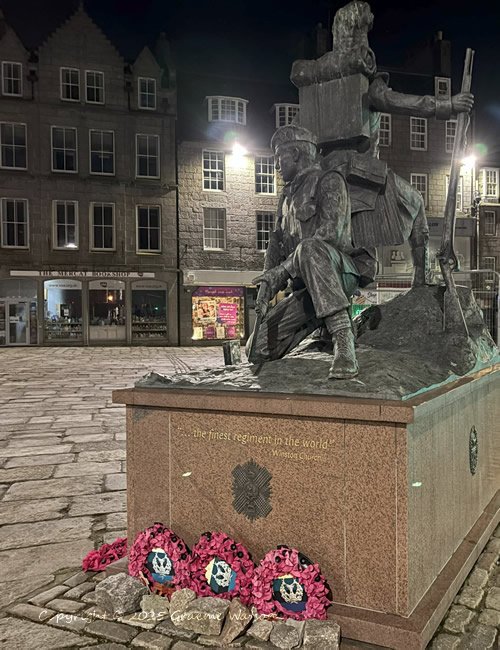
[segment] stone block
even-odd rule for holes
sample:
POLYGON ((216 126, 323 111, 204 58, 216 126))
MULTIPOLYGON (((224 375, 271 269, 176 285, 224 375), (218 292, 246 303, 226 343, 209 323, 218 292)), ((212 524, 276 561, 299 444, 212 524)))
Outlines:
POLYGON ((147 613, 158 622, 170 616, 169 615, 170 604, 168 598, 156 595, 148 594, 142 597, 140 605, 142 611, 147 613))
POLYGON ((488 580, 488 572, 484 569, 475 567, 467 579, 467 584, 473 586, 483 588, 487 584, 488 580))
POLYGON ((452 633, 461 634, 465 632, 472 622, 475 616, 475 612, 472 611, 463 606, 457 605, 453 605, 450 609, 443 625, 444 630, 452 633))
POLYGON ((32 597, 29 601, 31 603, 38 606, 44 606, 50 601, 54 599, 68 591, 70 589, 65 585, 58 585, 40 593, 32 597))
POLYGON ((170 637, 174 637, 178 638, 182 640, 191 641, 197 636, 196 633, 189 630, 185 630, 182 628, 174 626, 174 625, 170 619, 166 619, 160 623, 156 626, 155 631, 157 633, 163 634, 170 637))
POLYGON ((285 623, 275 623, 270 635, 270 642, 275 646, 283 650, 291 650, 291 649, 299 646, 300 642, 300 635, 298 630, 292 626, 288 625, 285 623))
POLYGON ((307 620, 305 623, 303 638, 303 647, 313 650, 325 650, 329 649, 334 650, 339 647, 340 635, 340 629, 339 625, 332 621, 307 620))
POLYGON ((48 603, 47 602, 47 606, 57 611, 69 614, 75 614, 79 612, 85 608, 85 603, 75 601, 56 598, 48 603))
POLYGON ((73 575, 63 582, 69 587, 75 587, 87 581, 92 574, 93 573, 88 573, 83 571, 79 571, 79 572, 73 575))
POLYGON ((137 634, 137 631, 133 628, 124 624, 101 620, 97 620, 87 624, 85 631, 87 633, 99 637, 103 637, 111 641, 119 643, 130 643, 137 634))
POLYGON ((480 624, 473 628, 469 634, 463 639, 460 646, 460 650, 489 650, 495 647, 495 643, 497 636, 497 632, 496 628, 480 624))
POLYGON ((67 592, 65 594, 65 598, 74 599, 81 599, 82 597, 95 589, 95 582, 85 582, 72 588, 67 592))
POLYGON ((122 616, 139 610, 142 597, 148 593, 147 587, 134 578, 125 573, 121 573, 109 577, 98 584, 96 588, 96 602, 97 606, 116 616, 122 616))
POLYGON ((214 597, 202 597, 190 602, 181 614, 179 614, 180 623, 174 620, 172 614, 172 619, 174 623, 199 634, 208 635, 220 635, 226 615, 229 609, 230 605, 229 601, 214 597))
POLYGON ((431 647, 430 645, 430 650, 458 650, 459 646, 461 642, 461 637, 454 636, 447 634, 439 634, 433 641, 431 647))
POLYGON ((484 591, 479 587, 467 585, 460 591, 456 600, 457 603, 471 609, 477 609, 481 602, 484 595, 484 591))
POLYGON ((491 587, 487 595, 485 603, 487 609, 488 608, 494 609, 500 612, 500 587, 491 587))
POLYGON ((8 614, 12 614, 41 624, 55 614, 55 611, 49 609, 38 607, 34 605, 22 603, 20 603, 10 607, 7 611, 8 614))
POLYGON ((230 604, 220 638, 221 645, 227 645, 243 633, 252 620, 252 616, 249 609, 242 604, 238 599, 233 599, 230 604))
POLYGON ((170 615, 172 623, 176 626, 183 626, 181 617, 188 605, 197 598, 195 592, 189 589, 181 589, 173 593, 170 600, 170 615))
POLYGON ((58 613, 49 620, 47 624, 63 629, 71 631, 78 633, 82 632, 88 623, 88 619, 77 616, 70 614, 58 613))
POLYGON ((495 626, 500 628, 500 611, 493 609, 484 609, 479 616, 479 623, 490 626, 495 626))
POLYGON ((149 632, 143 632, 134 638, 131 645, 134 647, 146 648, 148 650, 168 650, 172 645, 173 641, 167 637, 160 634, 149 632))

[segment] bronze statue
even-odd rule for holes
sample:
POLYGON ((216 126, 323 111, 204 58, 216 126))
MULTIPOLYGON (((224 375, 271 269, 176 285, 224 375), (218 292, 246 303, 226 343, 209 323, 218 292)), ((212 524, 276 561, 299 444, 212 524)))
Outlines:
POLYGON ((405 114, 417 117, 435 117, 448 120, 453 114, 471 111, 474 97, 469 93, 460 93, 452 97, 443 94, 436 97, 401 94, 388 87, 389 74, 377 72, 375 56, 368 43, 368 33, 373 23, 373 16, 368 3, 354 0, 336 12, 333 27, 333 50, 316 61, 295 61, 290 79, 299 88, 300 106, 300 124, 310 129, 317 135, 323 156, 322 166, 340 171, 347 179, 351 201, 353 246, 399 245, 408 240, 410 244, 414 266, 413 286, 419 286, 430 282, 430 270, 428 244, 429 237, 423 197, 409 183, 389 170, 384 162, 379 160, 379 140, 380 112, 405 114))
POLYGON ((291 125, 279 128, 274 135, 271 144, 285 184, 279 203, 276 229, 272 234, 265 258, 264 273, 253 281, 260 285, 256 306, 259 324, 248 344, 249 358, 252 362, 275 360, 283 356, 321 325, 326 326, 334 345, 334 357, 328 378, 347 379, 357 376, 358 368, 354 347, 354 337, 348 310, 351 296, 358 286, 363 286, 373 281, 376 270, 375 251, 355 250, 352 245, 350 201, 344 177, 335 170, 322 170, 318 163, 316 138, 307 128, 291 125), (292 293, 269 310, 269 303, 290 279, 293 287, 292 293))

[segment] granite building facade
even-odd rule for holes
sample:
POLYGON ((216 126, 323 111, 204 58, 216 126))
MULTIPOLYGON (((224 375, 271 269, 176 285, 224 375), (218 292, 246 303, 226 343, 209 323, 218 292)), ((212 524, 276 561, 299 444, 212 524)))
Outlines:
POLYGON ((73 344, 177 344, 177 254, 175 140, 176 98, 175 75, 165 37, 160 37, 155 55, 145 47, 133 63, 127 63, 81 6, 34 51, 29 52, 2 15, 0 21, 0 143, 1 151, 0 174, 0 345, 73 344))

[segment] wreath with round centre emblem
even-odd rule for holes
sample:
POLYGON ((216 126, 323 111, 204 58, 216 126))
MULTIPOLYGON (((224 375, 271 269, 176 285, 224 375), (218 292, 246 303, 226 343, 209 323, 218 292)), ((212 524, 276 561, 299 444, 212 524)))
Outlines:
POLYGON ((244 605, 249 604, 251 597, 251 585, 255 566, 246 548, 221 532, 207 532, 202 534, 199 540, 193 548, 189 567, 190 573, 190 587, 199 596, 214 596, 226 599, 239 598, 244 605))
POLYGON ((138 534, 129 552, 129 574, 134 577, 138 577, 149 588, 151 592, 159 595, 169 597, 175 590, 187 587, 189 583, 189 567, 190 553, 185 543, 171 530, 159 522, 138 534))
POLYGON ((327 619, 326 610, 331 602, 331 594, 325 579, 321 573, 319 565, 312 562, 297 550, 285 546, 281 546, 276 549, 268 552, 254 572, 252 583, 252 603, 256 608, 259 614, 299 620, 311 619, 327 619))

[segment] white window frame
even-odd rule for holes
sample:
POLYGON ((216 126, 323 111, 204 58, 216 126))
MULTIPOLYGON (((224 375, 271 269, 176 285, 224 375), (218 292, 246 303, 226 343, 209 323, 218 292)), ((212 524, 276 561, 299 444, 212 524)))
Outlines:
POLYGON ((203 251, 225 251, 227 246, 227 217, 226 208, 207 206, 203 207, 203 251), (223 220, 222 228, 217 224, 215 227, 211 226, 206 226, 206 218, 209 216, 208 211, 216 211, 217 220, 221 215, 223 220), (215 247, 207 245, 207 240, 214 239, 221 241, 218 235, 210 237, 207 235, 208 231, 213 232, 218 232, 222 231, 223 235, 223 247, 215 247))
POLYGON ((379 146, 384 147, 390 147, 392 144, 392 118, 391 114, 387 113, 380 113, 379 139, 379 146), (388 120, 388 128, 382 128, 383 118, 388 120), (382 133, 387 134, 387 138, 385 142, 383 142, 382 133))
POLYGON ((16 249, 29 250, 30 233, 29 214, 29 203, 28 199, 23 198, 5 197, 0 198, 0 243, 2 248, 11 249, 16 249), (23 203, 25 206, 26 230, 25 241, 26 239, 26 244, 21 246, 19 245, 13 245, 7 244, 4 240, 4 224, 6 220, 6 202, 23 203))
POLYGON ((157 83, 155 78, 151 77, 138 77, 138 108, 142 110, 156 110, 157 106, 157 83), (152 93, 147 89, 143 92, 141 89, 141 81, 149 82, 153 82, 154 88, 154 92, 152 93), (147 97, 153 96, 154 100, 154 105, 152 106, 142 104, 142 97, 143 95, 147 97))
POLYGON ((497 223, 496 222, 496 212, 493 210, 484 210, 483 214, 484 216, 484 227, 483 231, 485 236, 496 236, 497 223), (487 220, 487 216, 492 216, 493 220, 492 219, 493 228, 491 229, 487 227, 488 222, 487 220))
POLYGON ((81 94, 80 71, 78 68, 70 67, 60 67, 60 98, 62 101, 73 102, 73 103, 81 101, 81 94), (76 84, 70 84, 63 82, 63 72, 65 71, 76 72, 78 77, 78 98, 66 97, 63 96, 63 88, 66 86, 75 88, 76 84))
MULTIPOLYGON (((104 202, 96 201, 90 203, 89 209, 90 235, 90 250, 93 252, 109 252, 116 251, 116 226, 115 207, 115 203, 111 202, 104 202), (94 210, 95 206, 99 206, 106 207, 111 206, 112 210, 112 225, 113 247, 106 247, 104 248, 95 246, 94 227, 95 229, 94 218, 94 210)), ((108 228, 103 223, 102 228, 108 228)))
MULTIPOLYGON (((136 254, 157 254, 162 252, 161 222, 161 206, 158 204, 138 204, 136 207, 136 254), (149 224, 146 228, 150 233, 153 229, 158 231, 158 248, 149 248, 143 249, 139 247, 140 238, 139 235, 139 211, 141 210, 148 209, 148 223, 150 220, 150 212, 153 208, 158 211, 158 228, 152 228, 149 224)), ((149 234, 148 239, 151 238, 149 234)))
POLYGON ((285 103, 278 103, 274 105, 275 109, 275 124, 276 128, 280 128, 282 126, 290 125, 298 114, 299 114, 300 106, 299 104, 285 103))
POLYGON ((208 122, 222 122, 246 125, 246 108, 248 100, 236 97, 226 96, 207 96, 208 106, 208 122), (234 112, 234 119, 230 116, 234 112), (234 111, 232 107, 234 103, 234 111))
MULTIPOLYGON (((460 175, 458 181, 457 188, 456 207, 456 211, 464 213, 463 205, 464 207, 464 179, 463 175, 460 175)), ((449 185, 449 175, 446 175, 445 180, 445 196, 447 197, 449 185)))
POLYGON ((495 281, 496 265, 496 256, 483 256, 481 266, 481 270, 491 271, 491 275, 487 278, 484 279, 491 282, 495 281), (486 260, 492 260, 491 266, 490 263, 486 260))
POLYGON ((23 97, 23 64, 19 62, 9 61, 2 61, 2 95, 9 97, 23 97), (19 93, 10 92, 6 91, 6 81, 17 82, 19 83, 19 93), (7 75, 6 70, 7 66, 12 66, 12 70, 17 69, 19 73, 18 77, 10 76, 7 75))
POLYGON ((274 156, 270 155, 256 155, 254 164, 255 168, 255 193, 261 195, 276 195, 276 173, 274 156), (272 168, 272 173, 268 171, 262 171, 265 166, 272 168), (270 191, 265 188, 272 188, 270 191), (265 160, 268 162, 263 162, 265 160))
POLYGON ((136 133, 136 178, 143 179, 160 179, 160 135, 152 134, 136 133), (157 161, 157 175, 152 176, 148 175, 139 175, 139 156, 138 145, 139 137, 148 137, 148 146, 147 144, 148 154, 141 154, 141 157, 146 157, 148 160, 154 157, 149 154, 149 138, 155 138, 157 143, 157 153, 156 157, 157 161))
POLYGON ((410 149, 417 151, 427 151, 428 143, 428 129, 427 118, 416 117, 410 116, 410 149), (424 146, 416 146, 414 143, 414 138, 420 138, 423 134, 424 146), (415 130, 415 126, 419 125, 424 127, 423 131, 415 130))
POLYGON ((420 192, 423 197, 424 201, 424 207, 427 208, 428 206, 428 173, 410 173, 410 183, 414 189, 420 192), (417 187, 415 187, 418 178, 422 179, 423 177, 425 180, 425 194, 417 187))
POLYGON ((202 152, 202 190, 210 192, 221 192, 225 191, 225 151, 205 149, 202 152), (205 162, 212 163, 213 161, 211 155, 214 154, 218 157, 214 159, 218 166, 219 160, 218 158, 220 155, 222 164, 222 170, 215 168, 210 165, 206 166, 205 162), (222 187, 212 187, 213 184, 219 185, 220 180, 216 175, 222 173, 222 180, 221 178, 222 187), (205 182, 207 182, 210 187, 205 187, 205 182), (207 160, 205 154, 209 155, 207 160))
POLYGON ((451 79, 448 77, 435 77, 435 96, 438 98, 443 98, 450 97, 451 93, 451 79))
POLYGON ((0 122, 0 169, 19 170, 28 170, 28 155, 27 132, 27 124, 19 122, 0 122), (1 135, 3 125, 9 125, 13 127, 20 126, 24 127, 24 147, 25 153, 26 163, 25 167, 17 166, 2 165, 3 151, 4 147, 13 147, 14 158, 15 160, 15 152, 16 148, 22 148, 22 145, 11 144, 7 144, 2 141, 2 137, 1 135))
POLYGON ((445 125, 445 149, 446 153, 451 153, 453 152, 455 137, 456 137, 457 121, 456 119, 449 119, 451 120, 446 120, 445 125), (454 130, 452 135, 449 130, 454 130), (453 124, 453 129, 451 128, 453 124))
MULTIPOLYGON (((51 125, 51 171, 55 173, 65 173, 78 174, 78 132, 76 127, 69 127, 65 126, 51 125), (58 129, 71 130, 75 132, 75 170, 61 169, 54 169, 54 148, 53 139, 54 129, 58 129)), ((65 145, 62 151, 72 151, 72 149, 67 149, 65 145)), ((60 149, 59 147, 56 149, 60 149)))
POLYGON ((482 184, 482 196, 486 202, 490 201, 497 202, 499 197, 499 175, 500 170, 497 168, 487 167, 483 167, 480 172, 481 176, 482 184), (489 183, 488 182, 488 174, 494 174, 496 179, 495 184, 495 193, 488 193, 487 191, 489 183))
POLYGON ((53 250, 79 250, 79 222, 78 201, 68 200, 53 200, 52 203, 53 225, 52 232, 53 239, 52 240, 52 246, 53 250), (65 206, 65 222, 64 226, 66 234, 65 233, 66 244, 62 246, 59 246, 57 240, 57 229, 58 225, 57 220, 57 207, 61 204, 65 206), (68 226, 67 219, 67 205, 73 205, 74 209, 75 225, 74 223, 75 233, 75 240, 74 245, 69 245, 67 242, 67 230, 68 226))
POLYGON ((269 238, 274 229, 276 221, 276 217, 275 212, 269 211, 260 210, 256 212, 256 250, 259 252, 265 253, 269 242, 269 238), (267 218, 271 216, 270 223, 265 225, 270 225, 270 229, 263 228, 261 223, 259 223, 259 218, 263 217, 267 218), (267 244, 263 247, 259 244, 264 240, 266 233, 267 235, 267 244), (263 235, 259 240, 259 233, 263 235))
POLYGON ((101 105, 105 104, 105 83, 104 72, 100 71, 92 70, 85 70, 84 74, 85 76, 85 102, 90 104, 94 104, 101 105), (98 90, 102 91, 102 101, 94 101, 88 99, 88 91, 91 87, 98 90), (95 86, 97 85, 90 86, 88 82, 88 75, 91 74, 96 75, 96 78, 100 78, 102 81, 102 86, 95 86))
MULTIPOLYGON (((93 175, 110 176, 115 176, 115 132, 110 130, 94 129, 89 129, 89 173, 93 175), (96 171, 92 171, 92 154, 93 152, 101 155, 102 160, 102 153, 110 153, 105 151, 101 148, 100 150, 92 149, 92 133, 106 134, 112 134, 112 152, 113 170, 112 172, 96 171)), ((101 147, 102 145, 102 136, 101 138, 101 147)))

